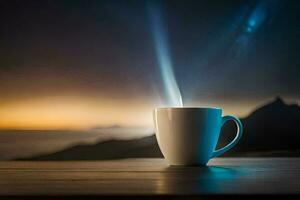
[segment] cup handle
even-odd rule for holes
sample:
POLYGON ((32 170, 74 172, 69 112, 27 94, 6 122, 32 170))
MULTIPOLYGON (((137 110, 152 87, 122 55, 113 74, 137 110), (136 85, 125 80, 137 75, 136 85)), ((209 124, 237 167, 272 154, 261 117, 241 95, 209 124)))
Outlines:
POLYGON ((224 147, 217 150, 214 150, 211 157, 215 157, 219 156, 232 148, 236 145, 241 138, 242 136, 243 130, 243 126, 240 120, 237 118, 233 116, 229 115, 222 117, 222 121, 221 126, 223 126, 227 121, 232 120, 234 121, 237 126, 237 133, 234 139, 228 144, 224 147))

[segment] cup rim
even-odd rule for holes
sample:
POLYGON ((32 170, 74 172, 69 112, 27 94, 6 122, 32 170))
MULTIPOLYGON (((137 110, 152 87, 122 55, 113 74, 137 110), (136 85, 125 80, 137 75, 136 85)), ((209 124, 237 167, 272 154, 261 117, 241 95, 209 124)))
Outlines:
POLYGON ((175 107, 158 107, 153 110, 174 110, 179 109, 177 110, 184 109, 200 109, 215 110, 222 110, 221 108, 217 107, 211 107, 197 106, 191 107, 193 106, 185 106, 179 107, 173 106, 175 107))

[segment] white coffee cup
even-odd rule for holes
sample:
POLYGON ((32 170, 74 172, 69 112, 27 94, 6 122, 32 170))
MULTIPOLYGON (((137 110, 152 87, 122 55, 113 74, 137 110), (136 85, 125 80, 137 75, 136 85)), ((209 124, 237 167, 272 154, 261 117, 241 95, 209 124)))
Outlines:
POLYGON ((156 132, 156 137, 160 148, 165 158, 170 165, 206 165, 211 158, 221 155, 236 145, 242 136, 243 128, 242 124, 239 119, 233 116, 222 116, 222 109, 218 108, 177 107, 171 108, 158 108, 154 110, 154 120, 156 132), (218 140, 221 128, 226 121, 233 120, 236 124, 238 129, 235 139, 227 145, 221 149, 215 150, 218 140))

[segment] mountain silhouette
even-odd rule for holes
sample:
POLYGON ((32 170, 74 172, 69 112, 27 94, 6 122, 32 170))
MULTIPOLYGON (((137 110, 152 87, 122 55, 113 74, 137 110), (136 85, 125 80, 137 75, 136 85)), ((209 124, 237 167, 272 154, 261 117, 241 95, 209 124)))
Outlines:
POLYGON ((141 158, 145 157, 149 158, 154 157, 161 157, 162 155, 158 146, 155 136, 154 135, 139 139, 127 140, 114 140, 101 142, 97 144, 91 145, 79 145, 66 149, 62 151, 47 155, 36 156, 31 158, 23 158, 20 160, 104 160, 111 159, 134 158, 141 158))
MULTIPOLYGON (((300 107, 295 104, 288 105, 278 96, 274 101, 270 103, 259 108, 253 112, 247 117, 241 120, 244 126, 244 134, 238 146, 231 151, 233 152, 266 151, 291 150, 295 150, 300 149, 300 133, 298 125, 300 122, 300 107)), ((228 127, 224 127, 224 133, 232 132, 233 127, 228 127)))
MULTIPOLYGON (((255 154, 255 156, 271 155, 264 152, 283 152, 288 153, 282 155, 292 155, 296 153, 299 155, 300 134, 298 124, 300 121, 300 107, 297 105, 288 105, 278 96, 274 101, 259 108, 254 111, 247 117, 241 120, 244 126, 244 134, 238 145, 230 151, 223 155, 226 156, 245 156, 252 152, 260 152, 259 154, 255 154)), ((153 157, 162 157, 155 137, 154 135, 139 139, 127 140, 114 140, 102 142, 91 145, 80 145, 68 148, 62 151, 47 155, 42 155, 24 159, 27 160, 98 160, 113 159, 130 158, 153 157)), ((227 143, 234 137, 236 130, 234 123, 229 122, 222 128, 222 132, 219 140, 218 147, 224 146, 227 143)))

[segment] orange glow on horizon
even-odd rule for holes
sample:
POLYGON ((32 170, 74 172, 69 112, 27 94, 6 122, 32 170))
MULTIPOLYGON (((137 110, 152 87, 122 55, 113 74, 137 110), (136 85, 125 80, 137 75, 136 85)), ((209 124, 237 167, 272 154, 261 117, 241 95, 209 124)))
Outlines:
POLYGON ((120 99, 87 98, 83 97, 52 97, 50 98, 40 98, 13 102, 2 104, 0 106, 0 129, 11 129, 34 130, 62 130, 87 129, 99 126, 109 126, 113 125, 130 126, 152 126, 152 109, 151 102, 141 101, 137 102, 132 100, 120 99))
MULTIPOLYGON (((116 98, 111 99, 102 97, 62 96, 26 99, 18 101, 10 101, 0 102, 0 129, 5 130, 61 130, 86 130, 95 127, 103 127, 117 125, 128 127, 153 127, 152 111, 157 105, 153 100, 137 98, 136 99, 116 98)), ((263 99, 255 101, 243 101, 237 102, 216 100, 195 102, 188 103, 188 105, 205 107, 206 106, 221 107, 224 115, 230 114, 239 117, 245 117, 250 114, 253 110, 266 103, 272 101, 272 98, 268 99, 263 99)))

